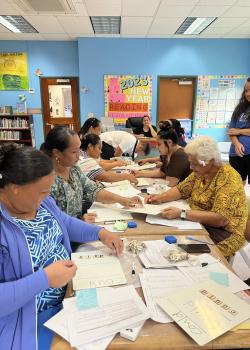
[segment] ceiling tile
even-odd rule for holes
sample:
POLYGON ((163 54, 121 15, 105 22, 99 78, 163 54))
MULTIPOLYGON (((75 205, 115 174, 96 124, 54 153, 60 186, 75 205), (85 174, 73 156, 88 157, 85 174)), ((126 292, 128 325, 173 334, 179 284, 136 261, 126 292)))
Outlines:
POLYGON ((250 35, 250 29, 249 27, 245 27, 241 26, 241 27, 236 28, 232 30, 232 34, 239 34, 246 35, 250 35))
POLYGON ((77 40, 78 38, 85 37, 95 37, 94 32, 93 34, 89 34, 75 33, 70 33, 69 36, 71 39, 77 40))
POLYGON ((13 33, 10 32, 6 33, 1 32, 0 35, 0 40, 19 40, 17 36, 13 33))
POLYGON ((182 6, 187 6, 187 2, 189 6, 193 6, 197 4, 200 1, 198 0, 187 0, 189 1, 185 0, 162 0, 162 4, 163 6, 167 5, 182 6))
POLYGON ((209 26, 204 32, 204 33, 209 34, 225 34, 231 32, 233 29, 234 28, 230 26, 218 27, 211 27, 209 26))
POLYGON ((85 0, 86 8, 89 15, 90 16, 120 16, 121 14, 121 0, 85 0))
POLYGON ((160 0, 123 0, 122 5, 122 15, 126 17, 138 16, 143 17, 148 17, 153 16, 160 2, 160 0))
POLYGON ((199 35, 197 35, 197 38, 203 39, 204 38, 208 38, 212 39, 214 38, 218 38, 218 39, 222 37, 222 35, 220 34, 213 34, 205 33, 206 32, 202 33, 199 35))
POLYGON ((18 15, 18 10, 13 6, 11 6, 11 4, 5 0, 0 0, 0 15, 18 15))
POLYGON ((36 30, 38 30, 39 33, 64 33, 64 31, 63 29, 57 20, 58 19, 54 16, 48 16, 50 15, 45 16, 37 15, 33 15, 31 16, 25 16, 25 19, 33 25, 36 30))
POLYGON ((228 38, 228 39, 232 38, 237 39, 245 39, 250 38, 250 35, 246 35, 236 34, 229 33, 229 34, 224 36, 224 38, 228 38))
POLYGON ((78 15, 83 16, 88 16, 88 14, 86 10, 85 5, 82 3, 74 3, 74 6, 76 10, 78 15))
POLYGON ((42 35, 38 33, 15 33, 17 37, 21 40, 44 40, 42 35))
POLYGON ((9 30, 4 26, 0 24, 0 33, 5 33, 3 32, 7 33, 10 33, 10 30, 9 30))
POLYGON ((232 6, 235 2, 237 0, 199 0, 198 5, 204 6, 202 5, 209 6, 232 6))
POLYGON ((91 23, 89 17, 83 17, 63 16, 57 17, 57 18, 62 27, 66 33, 74 33, 91 34, 94 32, 93 31, 91 23))
POLYGON ((166 17, 171 18, 184 17, 188 17, 193 8, 193 6, 173 6, 163 3, 162 3, 159 8, 157 12, 156 17, 166 17))
POLYGON ((216 25, 217 26, 230 26, 230 25, 234 27, 238 26, 242 24, 246 21, 248 21, 249 20, 245 17, 246 18, 227 18, 225 17, 221 18, 222 17, 218 18, 210 25, 212 26, 216 25))
POLYGON ((230 8, 227 6, 196 6, 191 12, 189 15, 189 17, 218 17, 220 16, 228 10, 230 8))
POLYGON ((233 5, 236 6, 250 6, 250 1, 248 0, 239 0, 233 5))
POLYGON ((149 34, 174 34, 181 24, 185 18, 174 18, 176 19, 168 18, 156 18, 153 23, 150 29, 149 34))
POLYGON ((46 40, 55 40, 55 41, 59 40, 57 41, 62 40, 70 40, 70 38, 66 33, 64 34, 59 34, 61 33, 56 34, 52 34, 46 33, 41 35, 44 36, 42 37, 46 40))
POLYGON ((222 17, 250 17, 250 7, 238 7, 234 6, 229 9, 229 10, 224 13, 222 17))
POLYGON ((141 35, 146 34, 148 30, 150 27, 153 17, 123 17, 122 19, 121 30, 121 34, 123 35, 130 34, 136 34, 141 35))

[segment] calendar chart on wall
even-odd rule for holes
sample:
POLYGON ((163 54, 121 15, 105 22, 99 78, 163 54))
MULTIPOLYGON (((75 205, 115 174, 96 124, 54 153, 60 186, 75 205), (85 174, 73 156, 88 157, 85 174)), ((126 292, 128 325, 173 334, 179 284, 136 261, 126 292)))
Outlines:
POLYGON ((213 129, 218 129, 214 131, 215 137, 219 129, 226 129, 231 119, 232 114, 235 107, 238 103, 242 93, 247 76, 245 75, 226 75, 224 76, 213 75, 209 76, 198 76, 197 91, 194 124, 195 133, 198 134, 202 133, 211 134, 213 129))

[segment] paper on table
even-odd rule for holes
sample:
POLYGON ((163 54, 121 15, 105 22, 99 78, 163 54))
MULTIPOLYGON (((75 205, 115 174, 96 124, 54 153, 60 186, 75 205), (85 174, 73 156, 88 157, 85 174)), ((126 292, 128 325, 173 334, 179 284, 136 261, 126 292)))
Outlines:
POLYGON ((79 311, 75 312, 68 310, 68 326, 71 346, 76 346, 91 342, 110 335, 132 326, 149 318, 149 314, 145 305, 135 290, 131 285, 126 287, 117 288, 110 291, 105 290, 102 296, 102 289, 98 289, 98 301, 100 306, 94 309, 79 311))
POLYGON ((108 208, 101 207, 97 205, 95 203, 88 209, 88 213, 96 213, 95 221, 96 223, 101 222, 109 221, 124 220, 132 220, 133 218, 130 213, 121 210, 115 209, 117 210, 113 210, 108 208))
POLYGON ((156 164, 154 163, 149 163, 142 165, 141 166, 136 163, 132 164, 131 164, 123 166, 118 166, 112 169, 115 170, 141 170, 152 169, 156 167, 156 164))
MULTIPOLYGON (((194 282, 199 283, 209 281, 211 281, 210 274, 210 272, 214 272, 226 274, 228 275, 229 286, 224 288, 228 288, 232 293, 236 293, 243 290, 246 290, 250 287, 245 283, 237 276, 232 272, 225 267, 224 265, 219 262, 213 262, 215 263, 210 263, 206 266, 202 267, 198 266, 178 267, 187 277, 191 278, 194 282)), ((209 261, 210 257, 209 254, 202 254, 202 257, 203 261, 209 261)))
POLYGON ((107 252, 105 248, 99 250, 86 252, 72 253, 70 258, 77 264, 77 271, 75 276, 73 279, 73 290, 84 289, 101 287, 124 284, 127 282, 120 263, 119 260, 111 251, 107 252))
POLYGON ((195 285, 167 296, 163 298, 159 298, 157 302, 166 313, 174 319, 181 328, 201 346, 216 338, 232 328, 250 317, 250 306, 244 301, 230 292, 227 288, 218 285, 211 281, 204 283, 195 285))
MULTIPOLYGON (((44 325, 48 328, 62 337, 69 342, 69 333, 67 323, 67 312, 63 309, 58 313, 47 321, 44 325)), ((115 332, 114 334, 92 342, 84 345, 80 346, 77 347, 78 350, 105 350, 115 336, 115 332)), ((71 297, 69 300, 72 299, 71 297)))
POLYGON ((117 186, 130 184, 130 181, 128 180, 120 180, 122 181, 112 182, 106 182, 102 181, 102 184, 106 187, 117 187, 117 186))
POLYGON ((138 187, 145 186, 149 186, 150 184, 150 180, 149 182, 148 178, 137 178, 138 182, 136 186, 138 187))
POLYGON ((129 183, 128 184, 124 184, 116 186, 108 187, 107 186, 106 191, 111 192, 111 193, 126 197, 132 197, 138 195, 140 192, 141 194, 140 190, 137 189, 129 183))
MULTIPOLYGON (((143 203, 143 205, 143 207, 129 207, 129 208, 121 206, 119 203, 113 204, 108 204, 98 203, 100 206, 113 209, 120 209, 126 211, 137 213, 145 214, 158 215, 162 210, 171 206, 173 206, 177 207, 181 209, 191 209, 185 200, 177 200, 179 201, 174 201, 166 203, 156 205, 152 204, 147 204, 143 203)), ((139 196, 142 200, 142 203, 144 200, 144 198, 139 196)))
POLYGON ((150 241, 145 241, 146 248, 143 252, 139 254, 139 257, 143 264, 146 268, 165 268, 179 266, 188 266, 190 265, 188 261, 186 259, 185 261, 171 262, 166 259, 161 252, 163 248, 168 246, 171 247, 171 245, 164 241, 158 240, 154 240, 150 241))
POLYGON ((140 275, 140 278, 144 296, 146 301, 147 306, 151 315, 151 317, 154 321, 164 323, 173 322, 173 319, 168 316, 156 303, 156 298, 162 297, 166 295, 171 294, 173 291, 182 289, 192 285, 193 281, 188 278, 180 271, 174 268, 173 269, 143 269, 143 274, 140 275))
POLYGON ((151 215, 147 215, 146 218, 146 222, 150 224, 154 224, 168 226, 175 227, 179 229, 190 230, 197 230, 202 229, 202 227, 199 223, 186 220, 176 219, 170 220, 161 218, 160 216, 151 215))

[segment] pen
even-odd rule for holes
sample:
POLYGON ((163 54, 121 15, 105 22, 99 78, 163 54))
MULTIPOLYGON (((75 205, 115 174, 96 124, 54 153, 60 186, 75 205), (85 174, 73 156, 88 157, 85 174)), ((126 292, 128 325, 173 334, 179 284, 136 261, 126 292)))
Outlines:
POLYGON ((204 243, 210 245, 216 245, 213 243, 211 243, 205 240, 197 239, 191 236, 186 236, 186 239, 199 242, 202 243, 204 243))
POLYGON ((111 221, 104 221, 104 224, 113 224, 117 221, 113 220, 109 220, 111 221))
POLYGON ((135 275, 135 264, 136 263, 132 262, 132 269, 131 274, 134 275, 135 275))

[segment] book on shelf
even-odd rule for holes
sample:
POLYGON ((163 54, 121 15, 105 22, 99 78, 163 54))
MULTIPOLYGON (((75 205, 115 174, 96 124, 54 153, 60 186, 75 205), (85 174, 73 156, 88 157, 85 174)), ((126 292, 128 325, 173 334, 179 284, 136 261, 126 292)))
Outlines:
POLYGON ((12 115, 13 110, 12 107, 13 106, 0 106, 0 115, 12 115))

